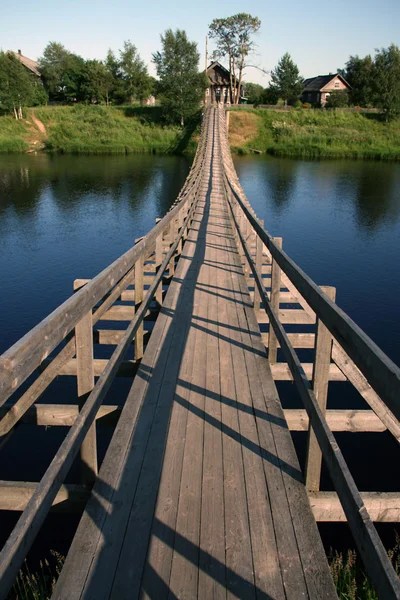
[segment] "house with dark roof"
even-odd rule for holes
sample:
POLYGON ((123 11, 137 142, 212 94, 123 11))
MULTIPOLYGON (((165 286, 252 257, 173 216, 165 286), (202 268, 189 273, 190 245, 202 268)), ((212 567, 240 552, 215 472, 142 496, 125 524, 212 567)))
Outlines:
POLYGON ((9 49, 6 53, 14 55, 23 65, 26 69, 33 73, 33 74, 39 78, 41 78, 41 75, 39 70, 39 66, 37 62, 23 55, 22 54, 21 50, 19 48, 18 52, 15 52, 9 49))
POLYGON ((320 103, 322 107, 325 105, 331 92, 344 90, 349 91, 351 86, 349 84, 340 74, 336 73, 337 74, 321 75, 304 80, 304 87, 302 97, 303 102, 307 102, 312 104, 316 104, 320 103))
MULTIPOLYGON (((206 91, 206 106, 215 103, 233 104, 234 102, 230 87, 230 71, 217 61, 213 61, 209 66, 206 73, 208 79, 209 85, 206 91)), ((240 85, 240 91, 238 83, 236 84, 235 95, 239 94, 239 101, 243 96, 244 86, 240 85)))

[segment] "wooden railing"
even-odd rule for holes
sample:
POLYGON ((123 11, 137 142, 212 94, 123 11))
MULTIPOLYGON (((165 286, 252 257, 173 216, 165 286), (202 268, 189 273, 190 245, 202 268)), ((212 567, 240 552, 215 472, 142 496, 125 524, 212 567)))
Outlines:
MULTIPOLYGON (((75 405, 73 418, 63 415, 62 424, 71 424, 70 429, 40 482, 36 485, 18 486, 16 482, 0 482, 0 496, 3 490, 17 507, 27 503, 24 511, 0 554, 0 597, 5 597, 45 518, 56 499, 76 496, 78 500, 85 500, 97 474, 97 446, 95 420, 101 411, 101 405, 122 363, 128 349, 133 342, 136 362, 143 357, 143 321, 154 298, 160 306, 162 302, 162 283, 165 272, 171 277, 174 272, 175 257, 180 253, 193 217, 214 116, 207 114, 203 122, 200 140, 194 163, 178 198, 166 216, 144 237, 133 247, 93 279, 82 286, 82 281, 74 283, 78 291, 6 352, 0 359, 0 405, 3 409, 0 425, 0 440, 5 444, 19 423, 36 408, 35 403, 52 382, 70 363, 75 355, 79 408, 75 405), (95 324, 120 308, 134 310, 127 329, 119 333, 115 349, 96 383, 93 341, 95 324), (64 479, 80 449, 83 486, 63 486, 64 479), (144 290, 144 268, 150 256, 155 264, 155 276, 148 290, 144 290), (24 382, 36 373, 36 377, 25 392, 10 403, 5 404, 24 382), (133 292, 135 307, 112 306, 116 301, 133 292), (44 366, 44 370, 37 375, 37 369, 44 366), (134 284, 134 291, 126 289, 134 284)), ((44 412, 52 409, 42 404, 44 412)))
POLYGON ((256 311, 260 310, 260 299, 269 321, 268 348, 271 367, 275 363, 278 342, 283 351, 292 376, 309 417, 308 446, 306 465, 306 484, 311 493, 319 490, 321 454, 326 464, 364 564, 379 596, 388 599, 400 598, 400 581, 388 557, 325 416, 331 356, 352 382, 395 438, 399 442, 400 392, 400 370, 348 316, 336 305, 334 288, 320 288, 307 276, 281 248, 281 241, 269 235, 255 215, 239 183, 233 164, 228 143, 224 110, 220 107, 218 121, 226 196, 238 246, 244 257, 245 271, 251 271, 254 277, 255 289, 254 297, 256 311), (317 316, 317 322, 314 348, 315 352, 312 381, 310 382, 279 317, 279 298, 281 291, 281 283, 295 292, 306 311, 317 316), (262 275, 263 255, 271 258, 271 292, 267 293, 262 275), (249 242, 255 240, 255 256, 251 251, 249 242))

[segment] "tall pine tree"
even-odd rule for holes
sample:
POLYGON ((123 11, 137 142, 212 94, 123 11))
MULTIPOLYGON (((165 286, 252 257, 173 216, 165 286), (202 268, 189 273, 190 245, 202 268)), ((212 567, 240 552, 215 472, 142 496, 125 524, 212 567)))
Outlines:
POLYGON ((292 104, 300 97, 303 89, 303 79, 300 75, 298 67, 293 61, 288 53, 285 53, 271 73, 271 83, 270 88, 276 92, 283 101, 284 99, 286 105, 287 103, 292 104))

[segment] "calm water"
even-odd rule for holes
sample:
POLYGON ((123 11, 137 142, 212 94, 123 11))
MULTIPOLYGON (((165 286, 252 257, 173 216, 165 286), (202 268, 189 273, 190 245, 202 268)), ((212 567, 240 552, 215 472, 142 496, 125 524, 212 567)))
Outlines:
MULTIPOLYGON (((133 244, 135 238, 145 234, 168 209, 180 190, 191 165, 185 158, 138 155, 130 157, 0 156, 0 272, 2 287, 0 298, 0 354, 71 294, 73 279, 94 276, 133 244)), ((260 157, 236 157, 235 163, 246 194, 270 233, 283 238, 284 248, 317 283, 337 286, 337 303, 400 365, 400 318, 398 309, 400 294, 400 165, 365 162, 310 162, 260 157)), ((386 473, 381 464, 393 466, 393 455, 398 449, 388 434, 336 434, 360 489, 396 491, 400 483, 391 471, 386 473)), ((28 425, 14 435, 3 451, 0 472, 0 479, 38 480, 44 471, 43 452, 49 453, 47 464, 58 447, 64 428, 38 428, 28 425), (20 451, 27 443, 27 434, 31 441, 29 454, 20 451)), ((45 556, 49 547, 65 552, 78 519, 71 516, 71 528, 59 527, 56 515, 48 516, 44 533, 39 536, 35 552, 38 557, 45 556)), ((330 384, 329 406, 360 406, 358 399, 343 393, 343 384, 330 384)), ((320 526, 327 544, 347 544, 346 526, 320 526)), ((286 406, 295 406, 294 387, 290 382, 279 383, 286 406)), ((17 514, 0 517, 4 539, 15 521, 17 514)), ((293 434, 300 457, 304 455, 306 434, 293 434)), ((327 474, 323 472, 322 489, 332 489, 327 474)), ((393 544, 392 528, 388 525, 387 544, 393 544)), ((76 482, 77 469, 68 476, 76 482)), ((103 433, 103 439, 108 440, 109 433, 103 433)))

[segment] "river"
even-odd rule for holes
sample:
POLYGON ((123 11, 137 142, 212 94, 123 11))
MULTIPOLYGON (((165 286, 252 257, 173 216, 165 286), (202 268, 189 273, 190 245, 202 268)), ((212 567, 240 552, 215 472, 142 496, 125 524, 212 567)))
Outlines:
MULTIPOLYGON (((176 197, 190 168, 190 161, 182 157, 138 155, 132 156, 10 156, 0 156, 0 271, 2 286, 0 297, 0 353, 5 350, 70 295, 74 278, 91 278, 130 247, 136 238, 146 233, 155 224, 155 218, 164 215, 176 197)), ((340 161, 311 162, 259 156, 235 157, 234 161, 244 189, 258 216, 265 221, 265 227, 273 235, 283 237, 283 247, 300 266, 320 285, 334 285, 337 289, 337 302, 396 363, 400 365, 400 318, 398 309, 400 293, 400 165, 370 162, 340 161)), ((397 448, 388 434, 337 434, 360 489, 395 491, 400 486, 381 465, 397 448)), ((341 384, 332 383, 329 401, 329 407, 363 407, 356 394, 342 393, 341 384)), ((293 396, 294 387, 289 381, 278 385, 286 406, 297 406, 293 396)), ((23 470, 30 469, 29 479, 40 477, 33 452, 23 470)), ((305 454, 305 434, 295 434, 294 439, 300 456, 305 454)), ((3 461, 0 479, 11 477, 11 463, 3 461)), ((325 474, 322 480, 326 490, 331 487, 325 474)), ((5 447, 12 457, 13 442, 5 447)), ((46 440, 53 440, 51 432, 46 435, 46 440)), ((54 436, 54 452, 58 444, 54 436)))

